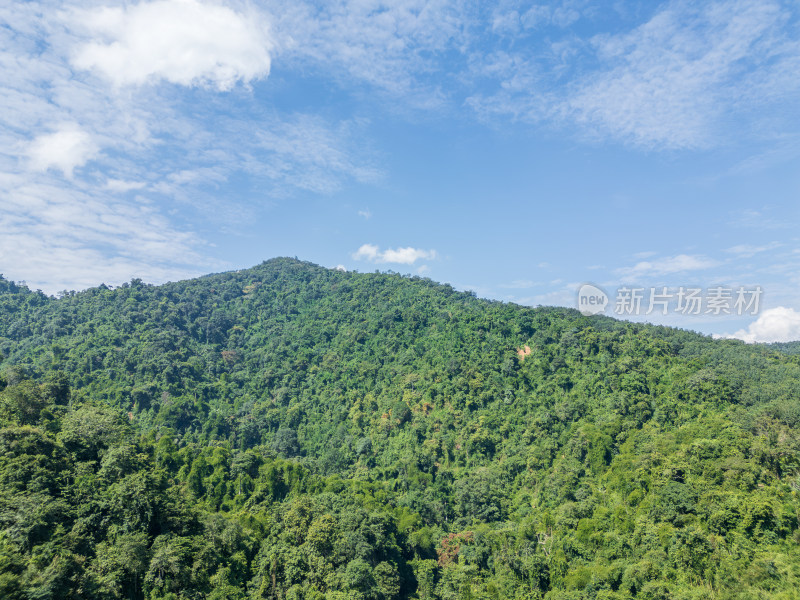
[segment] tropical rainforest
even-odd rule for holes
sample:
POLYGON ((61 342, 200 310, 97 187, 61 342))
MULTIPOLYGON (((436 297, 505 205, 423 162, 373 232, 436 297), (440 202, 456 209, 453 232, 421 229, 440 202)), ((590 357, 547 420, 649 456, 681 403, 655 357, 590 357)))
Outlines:
POLYGON ((800 356, 795 345, 750 345, 670 328, 625 322, 560 308, 530 308, 487 300, 420 277, 332 270, 282 257, 249 269, 154 286, 135 280, 113 289, 106 286, 49 296, 0 277, 0 597, 7 599, 297 599, 317 600, 474 599, 800 599, 800 356))

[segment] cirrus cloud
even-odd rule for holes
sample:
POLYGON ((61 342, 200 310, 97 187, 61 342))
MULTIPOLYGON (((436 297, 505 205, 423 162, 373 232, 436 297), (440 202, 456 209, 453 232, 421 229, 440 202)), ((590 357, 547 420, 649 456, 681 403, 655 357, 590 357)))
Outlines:
POLYGON ((719 265, 718 261, 702 256, 682 254, 671 257, 665 257, 660 259, 641 261, 633 266, 617 270, 617 273, 623 277, 634 278, 645 276, 656 276, 682 272, 708 269, 719 265))
MULTIPOLYGON (((475 89, 464 102, 486 121, 506 117, 540 126, 554 124, 568 127, 579 137, 598 142, 613 140, 645 150, 669 150, 704 149, 756 140, 776 139, 797 133, 799 85, 796 75, 800 59, 796 8, 789 3, 777 1, 718 0, 700 3, 676 0, 640 6, 633 12, 621 2, 615 7, 623 13, 648 15, 644 21, 630 20, 629 26, 584 37, 569 29, 563 36, 551 29, 548 36, 534 36, 528 26, 557 21, 552 9, 508 13, 496 22, 509 41, 496 43, 493 53, 474 53, 470 64, 476 79, 489 84, 475 89)), ((565 25, 581 18, 596 19, 607 11, 584 10, 582 14, 562 10, 565 25)))

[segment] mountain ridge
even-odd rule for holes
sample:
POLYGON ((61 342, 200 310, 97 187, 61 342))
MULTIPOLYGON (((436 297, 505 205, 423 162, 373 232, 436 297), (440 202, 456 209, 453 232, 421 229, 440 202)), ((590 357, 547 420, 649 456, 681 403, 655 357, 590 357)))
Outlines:
MULTIPOLYGON (((3 521, 6 544, 27 561, 14 578, 29 596, 55 567, 35 553, 72 557, 75 573, 61 591, 87 585, 97 597, 212 597, 223 590, 232 597, 385 598, 532 597, 562 598, 695 597, 790 597, 798 576, 798 450, 800 358, 770 349, 668 328, 584 316, 572 309, 525 307, 482 299, 424 278, 382 273, 343 272, 281 257, 247 269, 155 286, 136 280, 113 289, 103 286, 53 299, 0 279, 0 407, 10 449, 29 439, 34 463, 41 447, 62 456, 67 481, 50 483, 48 501, 68 506, 41 527, 51 535, 19 538, 17 521, 3 521), (217 526, 239 541, 217 556, 219 569, 202 563, 204 536, 213 538, 217 526), (121 539, 135 546, 142 565, 136 575, 107 565, 121 539), (106 523, 75 547, 56 534, 59 524, 74 531, 85 517, 106 523), (119 502, 120 487, 139 490, 152 515, 133 518, 119 502), (181 565, 170 583, 163 575, 166 553, 181 565), (181 511, 194 515, 188 530, 175 520, 181 511), (99 498, 93 499, 78 481, 94 481, 99 498), (88 514, 64 498, 85 498, 88 514)), ((44 492, 20 484, 19 457, 6 456, 0 470, 11 484, 3 508, 26 516, 30 499, 44 492)))

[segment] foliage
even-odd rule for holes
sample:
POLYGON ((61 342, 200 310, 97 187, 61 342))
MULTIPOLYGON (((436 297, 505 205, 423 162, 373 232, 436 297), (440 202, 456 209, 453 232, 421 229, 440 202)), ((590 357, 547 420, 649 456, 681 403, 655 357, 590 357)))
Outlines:
POLYGON ((7 598, 264 598, 355 599, 558 598, 795 598, 800 585, 800 358, 793 345, 758 346, 550 308, 533 309, 486 301, 419 277, 338 272, 290 259, 274 259, 255 268, 154 287, 137 280, 113 290, 105 286, 52 298, 0 278, 0 596, 7 598))

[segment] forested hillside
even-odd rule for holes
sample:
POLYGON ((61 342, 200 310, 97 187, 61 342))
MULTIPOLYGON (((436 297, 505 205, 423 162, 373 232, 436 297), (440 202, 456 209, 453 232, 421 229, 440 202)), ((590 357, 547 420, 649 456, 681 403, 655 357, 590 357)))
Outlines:
POLYGON ((166 598, 357 600, 423 599, 800 598, 800 355, 782 349, 711 339, 690 332, 582 316, 571 309, 529 308, 487 301, 422 278, 335 271, 290 259, 274 259, 251 269, 155 287, 135 280, 114 290, 104 286, 55 298, 0 280, 0 598, 166 598))

